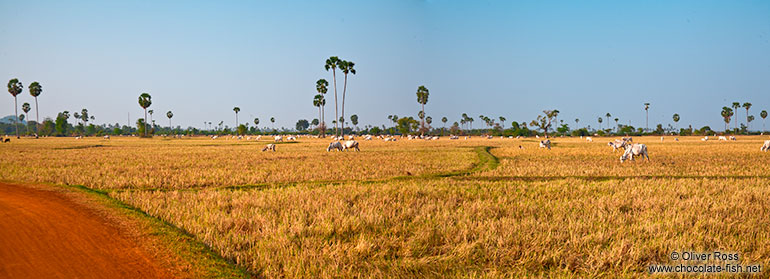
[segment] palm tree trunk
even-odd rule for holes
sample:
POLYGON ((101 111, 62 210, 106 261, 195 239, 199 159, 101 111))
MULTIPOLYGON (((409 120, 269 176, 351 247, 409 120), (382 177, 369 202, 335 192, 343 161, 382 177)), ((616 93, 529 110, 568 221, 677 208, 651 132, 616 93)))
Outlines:
POLYGON ((39 128, 40 124, 39 119, 39 109, 38 104, 37 97, 35 97, 36 109, 36 136, 40 135, 39 134, 39 128))
POLYGON ((424 104, 421 103, 421 109, 422 113, 421 122, 421 136, 424 136, 424 119, 425 115, 424 110, 424 104))
POLYGON ((335 137, 339 136, 337 128, 339 116, 338 112, 338 108, 337 103, 338 105, 337 96, 336 77, 336 71, 333 67, 333 79, 335 95, 335 118, 333 122, 335 123, 335 137))
POLYGON ((344 74, 343 96, 342 103, 342 111, 341 115, 343 119, 342 123, 341 124, 341 132, 343 139, 344 137, 344 112, 345 104, 346 88, 347 74, 344 74))
POLYGON ((144 108, 145 116, 144 120, 145 122, 145 137, 147 137, 148 128, 147 127, 147 110, 148 109, 144 108))
POLYGON ((17 98, 18 97, 14 96, 15 110, 15 120, 16 118, 15 124, 17 139, 19 139, 20 138, 18 128, 18 113, 17 102, 17 98))
POLYGON ((317 106, 319 107, 319 120, 320 122, 318 128, 319 126, 319 134, 321 134, 322 126, 320 125, 324 122, 323 121, 321 110, 321 105, 317 106))

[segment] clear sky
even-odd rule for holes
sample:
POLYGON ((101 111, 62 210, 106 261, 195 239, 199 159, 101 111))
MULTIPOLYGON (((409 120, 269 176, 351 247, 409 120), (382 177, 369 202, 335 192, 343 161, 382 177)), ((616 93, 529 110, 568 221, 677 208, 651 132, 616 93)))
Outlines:
MULTIPOLYGON (((34 103, 25 87, 34 80, 41 83, 44 90, 40 98, 41 116, 87 108, 99 123, 125 123, 130 112, 132 125, 142 112, 136 100, 141 92, 151 93, 158 124, 167 125, 165 111, 174 111, 174 125, 202 127, 204 121, 234 125, 233 106, 241 107, 241 122, 260 117, 262 127, 268 125, 270 116, 277 117, 276 127, 293 127, 298 119, 316 119, 318 112, 312 105, 316 79, 332 77, 323 67, 325 59, 333 55, 355 62, 358 74, 349 78, 346 114, 358 114, 362 124, 385 124, 389 114, 417 116, 416 88, 423 84, 431 90, 425 113, 437 120, 446 115, 453 123, 465 112, 478 120, 478 115, 505 116, 510 121, 531 121, 543 109, 560 109, 560 119, 597 127, 597 118, 609 112, 623 124, 644 126, 643 102, 651 102, 650 123, 670 124, 673 112, 683 116, 679 126, 722 128, 721 107, 735 101, 753 103, 754 128, 760 128, 759 110, 770 110, 770 1, 401 1, 18 1, 0 0, 0 79, 20 78, 26 89, 18 101, 34 103)), ((13 114, 13 99, 8 93, 0 99, 0 115, 13 114)), ((328 94, 326 112, 327 120, 333 119, 333 95, 328 94)), ((745 122, 745 110, 739 109, 738 118, 745 122)))

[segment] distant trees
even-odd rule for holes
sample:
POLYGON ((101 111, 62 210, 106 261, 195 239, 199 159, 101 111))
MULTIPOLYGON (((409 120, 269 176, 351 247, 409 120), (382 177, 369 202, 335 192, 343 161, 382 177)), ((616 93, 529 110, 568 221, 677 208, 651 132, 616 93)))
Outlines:
POLYGON ((18 124, 19 120, 18 116, 18 112, 17 95, 19 95, 23 90, 23 85, 18 79, 14 78, 10 80, 9 81, 7 87, 8 88, 8 92, 14 97, 15 123, 17 139, 20 138, 18 128, 18 124))
POLYGON ((444 134, 444 132, 447 121, 448 123, 448 118, 443 116, 441 120, 443 124, 442 129, 442 137, 444 134))
MULTIPOLYGON (((139 96, 138 101, 139 105, 144 109, 145 113, 145 118, 143 119, 147 119, 147 108, 151 106, 152 103, 150 94, 146 93, 143 93, 139 96)), ((144 131, 144 136, 147 137, 147 126, 146 128, 147 123, 145 121, 144 126, 145 124, 144 131)))
MULTIPOLYGON (((740 102, 733 102, 732 105, 732 107, 734 114, 737 114, 738 108, 740 108, 741 105, 740 102)), ((735 128, 737 131, 738 127, 738 121, 735 121, 735 128)))
POLYGON ((501 127, 504 131, 504 124, 506 120, 506 118, 502 116, 499 117, 501 127))
POLYGON ((746 109, 747 121, 747 125, 746 123, 747 129, 748 132, 749 123, 753 120, 749 120, 750 116, 749 115, 749 109, 751 108, 752 104, 748 102, 746 102, 742 104, 742 107, 746 109))
POLYGON ((55 129, 59 135, 66 135, 67 131, 67 121, 70 116, 70 114, 67 110, 62 112, 58 113, 57 117, 55 120, 55 129))
POLYGON ((532 121, 531 121, 530 125, 533 126, 540 128, 544 133, 545 137, 548 138, 548 129, 550 128, 552 120, 559 114, 553 110, 544 110, 542 115, 538 115, 536 119, 532 121))
POLYGON ((354 114, 350 117, 351 122, 357 130, 357 126, 359 122, 359 120, 358 115, 354 114))
POLYGON ((424 108, 425 104, 427 104, 429 96, 429 90, 423 85, 422 85, 418 87, 416 95, 417 95, 417 100, 420 105, 421 103, 421 111, 423 115, 422 117, 421 115, 421 134, 425 135, 424 134, 424 108))
POLYGON ((305 119, 302 119, 298 120, 295 126, 295 127, 297 131, 303 131, 308 129, 310 125, 310 123, 305 119))
POLYGON ((41 95, 42 91, 42 87, 39 83, 39 82, 35 81, 30 84, 29 88, 29 92, 32 97, 34 97, 36 106, 36 128, 35 133, 38 134, 39 132, 39 125, 40 127, 39 117, 38 96, 41 95))
MULTIPOLYGON (((319 119, 323 119, 322 108, 325 104, 325 100, 322 94, 316 94, 313 100, 313 105, 319 108, 319 119)), ((323 138, 323 131, 326 128, 321 126, 315 125, 319 127, 319 131, 322 135, 323 138)))
POLYGON ((326 102, 324 97, 328 90, 327 88, 329 84, 325 79, 319 79, 316 83, 316 89, 320 96, 320 105, 319 109, 320 115, 320 127, 321 137, 325 137, 325 132, 326 128, 324 116, 325 110, 325 106, 326 102))

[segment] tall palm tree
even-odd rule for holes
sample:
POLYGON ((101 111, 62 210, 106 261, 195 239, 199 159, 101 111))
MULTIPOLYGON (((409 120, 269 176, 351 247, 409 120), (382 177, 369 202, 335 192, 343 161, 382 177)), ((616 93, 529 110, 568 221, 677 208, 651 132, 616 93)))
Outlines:
MULTIPOLYGON (((429 96, 429 91, 424 85, 420 85, 422 86, 419 86, 416 95, 417 93, 417 100, 421 105, 421 110, 424 115, 424 105, 427 104, 429 96)), ((421 134, 424 135, 424 119, 425 118, 421 117, 421 134)))
POLYGON ((39 128, 40 124, 39 119, 39 112, 38 101, 37 97, 42 93, 42 87, 39 83, 39 82, 36 81, 31 83, 29 87, 29 94, 35 98, 36 110, 36 128, 35 133, 37 136, 39 128))
POLYGON ((603 122, 603 118, 600 116, 601 117, 598 117, 599 128, 601 131, 601 123, 603 122))
MULTIPOLYGON (((22 106, 22 111, 24 112, 26 120, 27 119, 28 119, 28 112, 31 110, 30 104, 25 102, 22 106)), ((26 127, 26 133, 29 134, 29 120, 28 120, 27 121, 27 125, 25 125, 26 127)))
POLYGON ((172 111, 168 111, 166 114, 166 115, 169 120, 169 127, 170 131, 173 129, 171 123, 171 118, 174 116, 172 111))
POLYGON ((448 118, 446 117, 442 117, 441 121, 443 122, 442 132, 442 136, 444 136, 444 132, 447 121, 448 123, 448 118))
MULTIPOLYGON (((741 105, 740 102, 734 102, 733 101, 732 106, 735 115, 736 114, 737 116, 738 107, 739 109, 741 105)), ((735 121, 735 128, 737 131, 738 127, 738 121, 735 121)))
POLYGON ((270 120, 272 124, 273 130, 275 130, 274 126, 275 120, 275 118, 273 117, 271 117, 270 120))
POLYGON ((614 120, 616 123, 615 130, 617 134, 618 131, 619 124, 618 121, 619 123, 619 118, 615 117, 617 118, 614 118, 614 120))
POLYGON ((316 83, 316 89, 320 96, 321 95, 323 100, 319 109, 321 114, 320 119, 320 123, 322 124, 321 133, 321 137, 325 137, 325 129, 326 129, 324 117, 325 107, 325 103, 326 103, 324 95, 326 94, 328 90, 327 88, 329 84, 325 79, 319 79, 316 83))
MULTIPOLYGON (((331 69, 333 73, 333 82, 335 97, 335 120, 339 118, 337 103, 338 104, 337 96, 336 77, 336 70, 338 66, 340 59, 336 56, 331 56, 331 57, 327 59, 324 67, 328 71, 331 69)), ((338 133, 336 121, 335 122, 335 137, 338 136, 338 133)))
POLYGON ((760 113, 760 116, 763 120, 763 133, 765 130, 765 120, 768 115, 768 114, 766 110, 762 110, 760 113))
POLYGON ((151 100, 151 96, 147 93, 142 93, 139 97, 138 102, 140 106, 144 109, 145 113, 145 122, 144 120, 145 128, 145 138, 147 135, 147 122, 149 121, 146 121, 147 117, 147 108, 151 106, 152 102, 151 100))
POLYGON ((17 95, 19 95, 23 90, 23 85, 18 79, 14 78, 10 80, 9 81, 7 86, 8 90, 8 91, 14 98, 15 122, 17 139, 20 138, 18 128, 18 112, 17 95))
POLYGON ((322 112, 321 107, 325 104, 325 100, 322 94, 316 94, 314 97, 313 102, 313 106, 314 106, 318 107, 319 111, 319 119, 322 119, 322 112))
POLYGON ((258 130, 258 126, 260 122, 259 118, 255 118, 254 120, 255 128, 256 129, 258 130))
POLYGON ((352 124, 353 124, 357 131, 357 126, 359 122, 358 121, 358 115, 354 114, 352 115, 351 115, 350 119, 352 124))
POLYGON ((726 134, 729 128, 729 125, 731 118, 733 115, 734 114, 732 109, 726 106, 722 108, 721 115, 723 117, 725 124, 725 132, 726 134))
POLYGON ((742 104, 742 107, 746 109, 747 121, 747 125, 746 123, 747 128, 747 132, 748 134, 749 126, 749 109, 751 108, 752 104, 748 102, 746 102, 742 104))
POLYGON ((579 121, 579 120, 577 117, 575 120, 576 125, 576 129, 579 129, 578 125, 579 121))
POLYGON ((649 130, 649 116, 648 112, 650 105, 650 103, 644 103, 644 107, 646 114, 646 126, 645 128, 648 132, 649 130))
MULTIPOLYGON (((338 65, 338 66, 344 75, 343 96, 342 101, 341 112, 341 116, 344 120, 345 110, 345 106, 346 86, 348 74, 356 74, 356 70, 354 68, 354 62, 343 60, 341 60, 338 65)), ((344 138, 344 122, 341 122, 341 133, 344 138)))
POLYGON ((501 127, 504 131, 504 123, 506 120, 506 118, 502 116, 499 117, 499 118, 501 126, 501 127))
POLYGON ((432 122, 432 118, 431 116, 427 116, 425 119, 425 121, 428 125, 429 126, 430 126, 432 122))
POLYGON ((607 119, 608 125, 608 130, 610 125, 611 125, 609 117, 610 119, 611 115, 610 113, 606 113, 606 115, 605 115, 607 119))
MULTIPOLYGON (((674 122, 676 123, 674 124, 679 124, 678 123, 680 119, 680 115, 676 113, 672 115, 674 116, 672 117, 674 122)), ((677 131, 678 129, 678 125, 677 126, 677 131)))
POLYGON ((233 110, 235 112, 236 122, 235 128, 237 129, 238 125, 239 127, 238 118, 238 113, 239 113, 241 109, 238 107, 234 107, 233 110))

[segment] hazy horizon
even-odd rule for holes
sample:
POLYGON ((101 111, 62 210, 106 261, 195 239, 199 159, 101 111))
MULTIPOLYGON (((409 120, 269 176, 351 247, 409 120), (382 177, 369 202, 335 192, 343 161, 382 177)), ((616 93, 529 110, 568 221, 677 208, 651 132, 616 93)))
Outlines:
MULTIPOLYGON (((530 121, 545 109, 560 109, 559 117, 573 128, 578 117, 580 127, 598 128, 597 118, 609 112, 623 124, 645 127, 643 103, 650 102, 649 126, 672 124, 671 114, 680 113, 679 127, 710 125, 715 131, 725 128, 719 111, 733 102, 752 102, 752 131, 762 128, 761 110, 770 110, 770 1, 700 1, 619 3, 607 1, 568 2, 556 1, 518 2, 478 1, 470 3, 455 1, 330 2, 300 1, 256 3, 140 2, 110 2, 0 1, 0 61, 2 82, 17 77, 25 86, 17 104, 31 103, 30 120, 34 120, 34 99, 29 95, 28 84, 39 80, 44 90, 39 98, 41 120, 64 110, 74 112, 86 107, 99 123, 126 125, 129 112, 131 125, 144 114, 136 99, 143 92, 151 93, 157 125, 167 126, 166 110, 174 111, 173 125, 202 127, 204 121, 235 126, 233 107, 238 106, 240 123, 260 118, 260 127, 270 127, 269 117, 276 117, 276 127, 293 128, 297 120, 318 118, 318 109, 312 106, 316 80, 323 78, 332 83, 332 73, 324 70, 324 62, 330 55, 353 61, 358 74, 349 76, 345 115, 359 114, 359 126, 389 124, 388 115, 416 116, 419 109, 415 93, 420 84, 431 89, 425 114, 434 117, 434 126, 441 126, 440 117, 447 116, 452 124, 463 112, 475 118, 474 128, 483 126, 477 116, 506 117, 506 128, 513 121, 530 121)), ((13 99, 7 92, 0 100, 0 116, 13 115, 13 99)), ((325 111, 327 123, 334 118, 334 92, 330 87, 325 111)), ((746 109, 739 108, 733 121, 746 122, 746 109)), ((341 103, 342 77, 338 72, 338 90, 341 103)))

